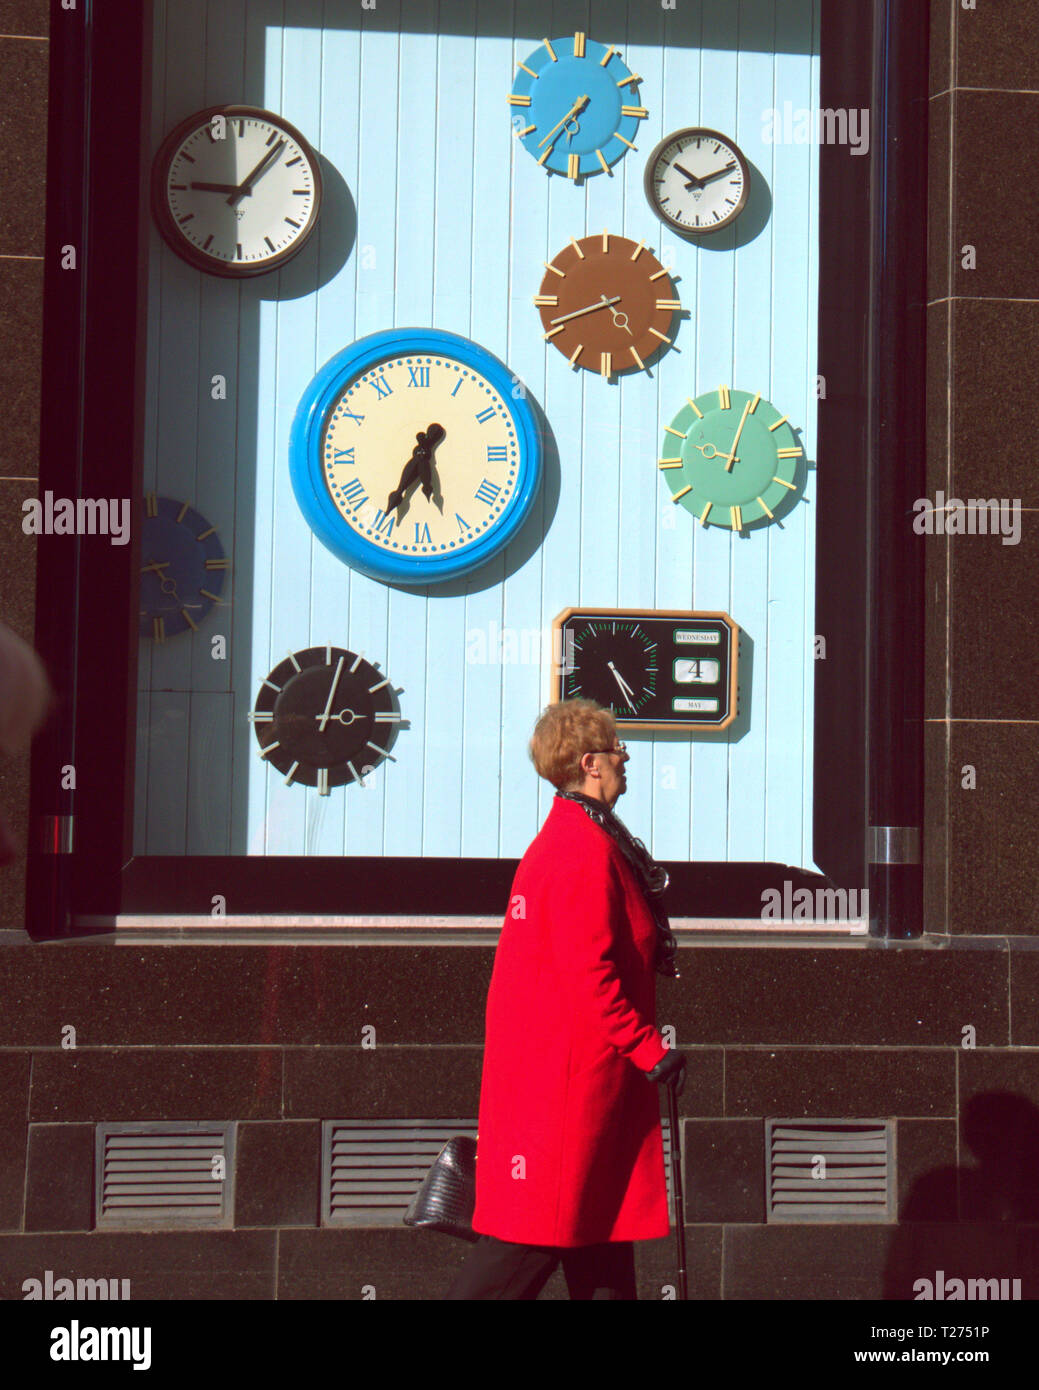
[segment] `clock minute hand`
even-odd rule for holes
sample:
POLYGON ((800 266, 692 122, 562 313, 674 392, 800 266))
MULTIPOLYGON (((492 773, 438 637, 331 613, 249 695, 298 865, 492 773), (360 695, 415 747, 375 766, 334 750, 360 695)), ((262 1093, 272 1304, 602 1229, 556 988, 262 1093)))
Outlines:
POLYGON ((319 728, 319 732, 323 732, 328 721, 333 700, 340 677, 345 658, 342 654, 339 660, 323 714, 320 718, 319 728))
POLYGON ((740 437, 752 403, 750 400, 745 405, 742 417, 733 443, 731 452, 726 459, 726 471, 731 471, 740 437))
POLYGON ((608 307, 620 301, 621 295, 608 299, 605 295, 597 302, 553 319, 549 322, 554 326, 604 307, 608 307))
POLYGON ((630 689, 617 670, 613 662, 609 661, 607 664, 612 672, 624 696, 632 710, 636 709, 630 697, 630 689))
POLYGON ((538 149, 549 142, 554 134, 575 115, 582 110, 589 100, 589 95, 583 95, 576 100, 570 109, 564 116, 548 133, 539 143, 538 149))
POLYGON ((286 143, 283 138, 272 149, 268 151, 244 181, 227 200, 229 205, 233 207, 245 196, 251 194, 253 185, 267 170, 280 154, 286 143))
POLYGON ((446 432, 440 424, 434 422, 428 426, 427 430, 416 435, 417 442, 410 458, 404 467, 397 489, 390 494, 387 503, 386 514, 402 505, 406 492, 416 480, 420 480, 423 492, 427 499, 432 495, 432 451, 446 436, 446 432))
POLYGON ((701 182, 702 186, 727 174, 736 167, 735 161, 731 161, 728 165, 704 177, 701 182))

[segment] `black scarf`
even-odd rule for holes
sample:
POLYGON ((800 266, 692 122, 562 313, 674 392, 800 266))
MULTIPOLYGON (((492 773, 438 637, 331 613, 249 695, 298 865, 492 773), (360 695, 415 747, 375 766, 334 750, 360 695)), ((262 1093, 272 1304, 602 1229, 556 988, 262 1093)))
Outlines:
POLYGON ((633 836, 616 814, 605 803, 578 792, 556 791, 556 797, 574 802, 580 806, 592 820, 608 833, 634 871, 656 923, 658 934, 655 968, 659 974, 680 979, 675 963, 676 945, 663 904, 663 899, 669 880, 666 870, 652 859, 642 841, 633 836))

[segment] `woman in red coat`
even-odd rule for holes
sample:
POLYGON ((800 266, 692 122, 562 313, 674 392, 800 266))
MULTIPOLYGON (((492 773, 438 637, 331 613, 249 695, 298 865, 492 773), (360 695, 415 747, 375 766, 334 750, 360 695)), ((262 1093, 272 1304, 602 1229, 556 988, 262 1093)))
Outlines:
POLYGON ((447 1298, 535 1298, 561 1259, 571 1298, 635 1298, 633 1241, 664 1237, 669 1229, 659 1103, 652 1081, 666 1080, 680 1092, 686 1066, 680 1054, 667 1048, 655 1023, 655 970, 674 976, 674 945, 660 901, 667 877, 611 811, 626 785, 627 754, 610 713, 587 699, 550 705, 536 726, 529 750, 537 770, 558 788, 550 813, 519 865, 497 950, 488 998, 477 1151, 476 1203, 472 1224, 480 1238, 447 1298))

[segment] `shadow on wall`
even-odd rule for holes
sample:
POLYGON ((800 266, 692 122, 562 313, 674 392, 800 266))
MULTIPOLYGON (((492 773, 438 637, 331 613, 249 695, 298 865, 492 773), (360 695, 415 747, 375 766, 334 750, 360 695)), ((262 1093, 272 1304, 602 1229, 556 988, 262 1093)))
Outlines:
POLYGON ((989 1092, 973 1097, 964 1108, 961 1125, 961 1151, 970 1150, 977 1163, 943 1167, 922 1175, 909 1191, 888 1255, 883 1284, 883 1298, 895 1300, 926 1300, 1035 1299, 1039 1292, 1039 1111, 1026 1097, 1008 1092, 989 1092))

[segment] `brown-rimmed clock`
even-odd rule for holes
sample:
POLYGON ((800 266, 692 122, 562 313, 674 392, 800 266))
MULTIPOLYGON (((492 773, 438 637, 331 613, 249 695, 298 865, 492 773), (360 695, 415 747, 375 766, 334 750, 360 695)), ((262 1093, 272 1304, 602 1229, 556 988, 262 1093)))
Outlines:
POLYGON ((546 265, 546 273, 534 302, 540 312, 547 339, 567 358, 571 366, 598 372, 606 379, 625 370, 645 370, 652 358, 674 341, 670 332, 673 318, 682 307, 669 274, 643 242, 638 243, 604 230, 601 234, 573 240, 546 265))

